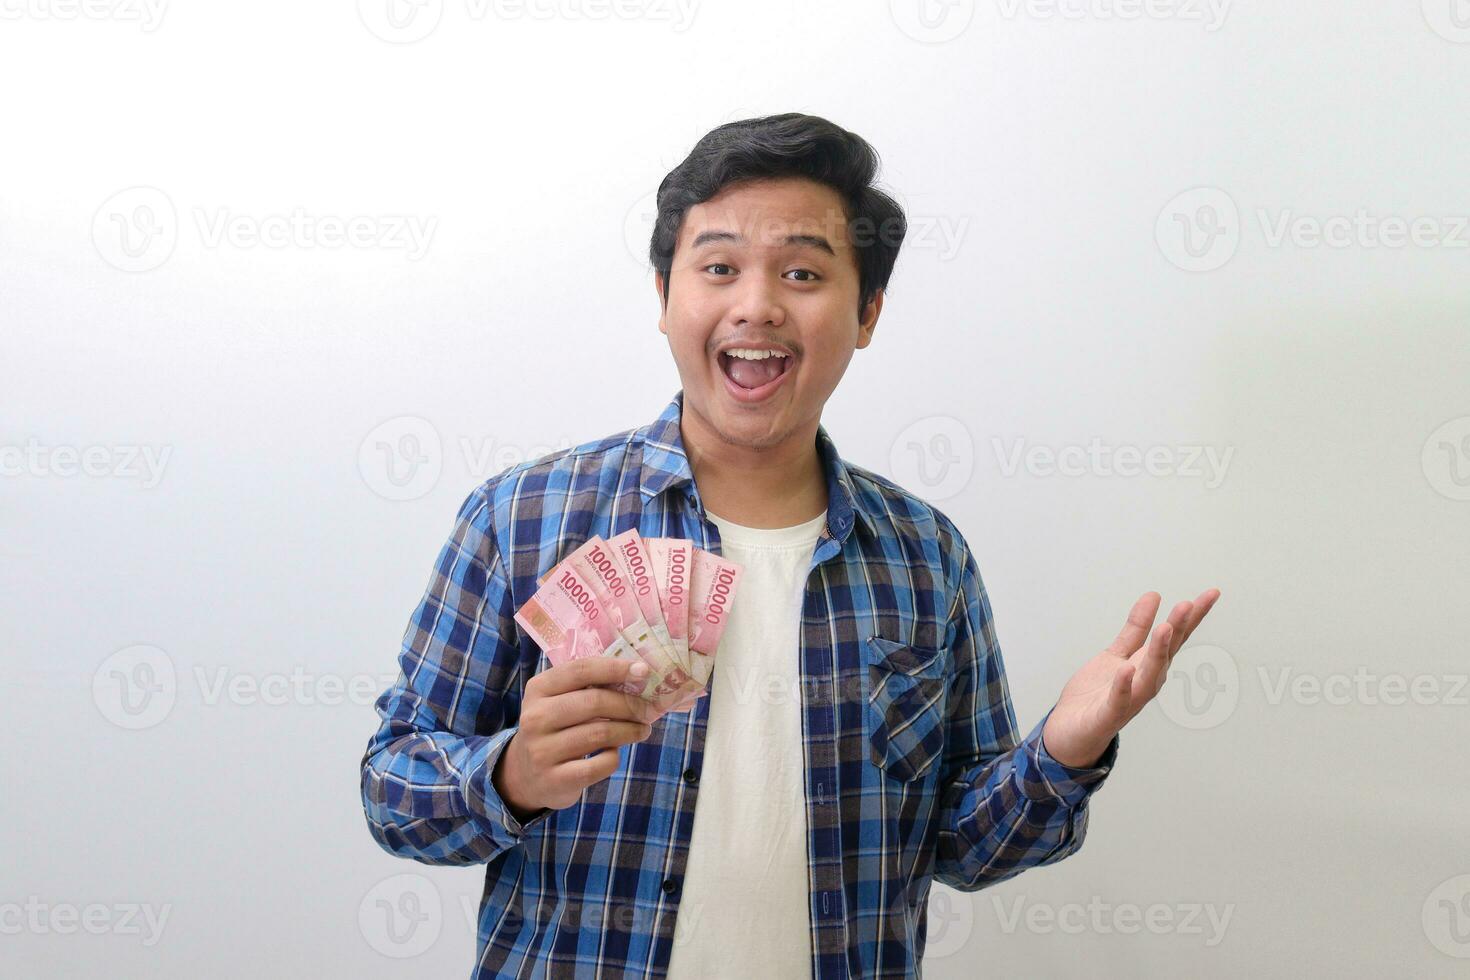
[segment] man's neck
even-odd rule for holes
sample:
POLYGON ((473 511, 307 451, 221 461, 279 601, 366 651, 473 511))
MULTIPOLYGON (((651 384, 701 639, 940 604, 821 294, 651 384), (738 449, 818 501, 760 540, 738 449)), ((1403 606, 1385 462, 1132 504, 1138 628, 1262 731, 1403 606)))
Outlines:
POLYGON ((780 444, 759 450, 726 442, 693 413, 685 412, 681 421, 681 437, 705 510, 734 523, 755 528, 789 527, 813 520, 828 507, 826 480, 816 445, 817 420, 800 428, 780 444))

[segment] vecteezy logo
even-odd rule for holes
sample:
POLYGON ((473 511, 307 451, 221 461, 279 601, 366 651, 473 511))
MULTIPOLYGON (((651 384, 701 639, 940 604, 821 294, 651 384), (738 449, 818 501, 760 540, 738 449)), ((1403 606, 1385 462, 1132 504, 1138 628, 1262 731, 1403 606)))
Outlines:
POLYGON ((1438 493, 1452 500, 1470 501, 1470 415, 1446 422, 1430 434, 1423 447, 1421 458, 1421 466, 1427 480, 1438 493))
POLYGON ((890 15, 894 22, 903 33, 912 39, 927 44, 938 44, 952 40, 964 32, 973 20, 975 12, 975 0, 890 0, 890 15))
POLYGON ((967 487, 973 473, 975 454, 973 440, 967 427, 959 419, 942 415, 923 418, 906 427, 895 439, 890 450, 890 472, 894 480, 906 486, 915 486, 921 496, 933 503, 954 496, 967 487))
POLYGON ((1156 241, 1162 253, 1171 263, 1184 270, 1194 272, 1207 272, 1222 268, 1234 255, 1240 242, 1241 228, 1237 206, 1229 194, 1217 188, 1201 187, 1181 193, 1165 205, 1156 220, 1156 241))
POLYGON ((973 933, 974 921, 974 905, 968 895, 937 885, 930 890, 927 913, 927 940, 925 948, 925 960, 946 958, 962 951, 973 933))
POLYGON ((443 13, 443 0, 358 0, 358 11, 361 21, 372 34, 384 41, 397 44, 413 43, 426 37, 437 28, 443 13))
POLYGON ((1180 727, 1192 730, 1210 729, 1224 723, 1234 712, 1240 697, 1240 681, 1238 665, 1231 654, 1221 647, 1202 645, 1181 650, 1169 672, 1168 680, 1155 699, 1164 715, 1180 727), (1188 660, 1187 668, 1181 661, 1188 660))
POLYGON ((1445 39, 1455 43, 1470 43, 1470 0, 1423 0, 1422 4, 1425 20, 1433 31, 1445 39))
POLYGON ((394 501, 405 501, 419 498, 431 491, 437 483, 442 469, 442 443, 437 429, 425 419, 412 416, 400 416, 384 422, 369 433, 359 447, 358 464, 360 473, 366 485, 381 497, 394 501))
POLYGON ((93 675, 92 686, 94 703, 105 719, 121 728, 132 730, 146 729, 162 722, 174 707, 177 691, 176 671, 171 658, 161 649, 148 645, 134 645, 117 651, 104 660, 93 675))
POLYGON ((1446 880, 1432 890, 1425 900, 1422 910, 1422 924, 1426 936, 1434 947, 1446 955, 1456 958, 1470 958, 1470 874, 1462 874, 1446 880))
POLYGON ((404 873, 383 880, 367 892, 360 903, 358 915, 360 930, 370 947, 384 956, 401 959, 417 956, 429 949, 438 939, 442 926, 442 907, 440 894, 432 882, 420 874, 404 873))
POLYGON ((629 253, 640 269, 647 269, 649 264, 649 248, 657 216, 657 191, 652 191, 639 198, 627 211, 624 218, 624 238, 629 253))
POLYGON ((94 216, 92 234, 94 246, 103 260, 121 271, 140 272, 153 269, 163 264, 173 253, 178 237, 178 221, 174 206, 167 194, 157 188, 137 186, 116 193, 100 206, 94 216))

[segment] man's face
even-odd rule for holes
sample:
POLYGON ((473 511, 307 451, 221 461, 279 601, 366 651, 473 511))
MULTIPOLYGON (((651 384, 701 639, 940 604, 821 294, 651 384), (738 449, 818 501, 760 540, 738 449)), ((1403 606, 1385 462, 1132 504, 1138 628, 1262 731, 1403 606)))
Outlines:
MULTIPOLYGON (((685 405, 729 444, 760 450, 778 445, 806 423, 814 422, 844 373, 855 349, 868 346, 882 305, 881 291, 858 316, 859 274, 840 196, 829 187, 799 177, 736 183, 686 213, 673 256, 669 293, 658 328, 669 340, 682 383, 685 405), (727 354, 731 348, 786 354, 751 358, 727 354)), ((655 284, 662 298, 662 280, 656 273, 655 284)))

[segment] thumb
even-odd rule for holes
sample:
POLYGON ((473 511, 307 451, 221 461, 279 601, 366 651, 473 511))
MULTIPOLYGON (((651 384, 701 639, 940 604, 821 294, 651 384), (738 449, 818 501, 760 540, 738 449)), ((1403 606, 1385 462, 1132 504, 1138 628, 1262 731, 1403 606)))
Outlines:
POLYGON ((1106 700, 1106 713, 1113 727, 1120 727, 1127 717, 1131 702, 1132 683, 1136 670, 1132 663, 1126 663, 1115 672, 1106 700))

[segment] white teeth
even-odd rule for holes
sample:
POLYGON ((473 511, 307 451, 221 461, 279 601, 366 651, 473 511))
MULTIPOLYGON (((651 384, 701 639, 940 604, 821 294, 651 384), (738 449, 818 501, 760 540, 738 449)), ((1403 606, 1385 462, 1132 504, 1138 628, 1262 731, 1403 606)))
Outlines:
POLYGON ((733 357, 751 360, 760 360, 773 356, 784 358, 788 356, 783 352, 772 350, 737 348, 723 352, 733 357))

